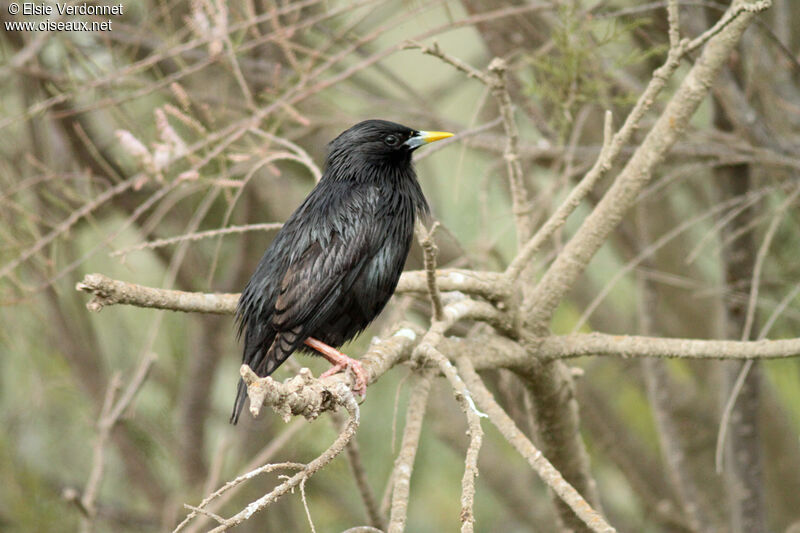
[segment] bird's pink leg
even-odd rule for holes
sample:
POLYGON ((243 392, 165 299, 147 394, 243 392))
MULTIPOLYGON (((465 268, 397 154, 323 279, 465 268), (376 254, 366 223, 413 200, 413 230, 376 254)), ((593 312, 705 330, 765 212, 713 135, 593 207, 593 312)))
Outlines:
POLYGON ((319 377, 322 378, 335 374, 347 368, 352 370, 356 379, 354 389, 362 397, 366 395, 367 379, 366 373, 363 368, 360 361, 353 359, 336 349, 312 337, 308 337, 304 342, 305 344, 318 352, 330 362, 333 366, 319 377))

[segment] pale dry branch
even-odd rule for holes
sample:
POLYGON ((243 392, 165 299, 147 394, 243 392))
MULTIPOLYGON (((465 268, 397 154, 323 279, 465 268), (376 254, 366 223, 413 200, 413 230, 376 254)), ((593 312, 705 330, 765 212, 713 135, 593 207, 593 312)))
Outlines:
MULTIPOLYGON (((462 478, 461 513, 460 517, 462 524, 461 533, 471 533, 474 529, 475 518, 474 513, 475 487, 475 479, 479 475, 478 464, 478 457, 482 445, 483 431, 480 422, 480 417, 485 415, 479 413, 471 401, 468 408, 464 410, 467 417, 468 427, 469 444, 465 456, 465 468, 462 478)), ((457 363, 460 370, 468 363, 459 358, 457 363)), ((462 392, 461 397, 465 397, 462 392)))
POLYGON ((435 323, 415 350, 414 356, 433 362, 442 373, 451 385, 455 399, 466 416, 470 441, 465 460, 465 469, 462 479, 461 511, 460 516, 462 533, 474 531, 474 510, 475 478, 478 474, 477 461, 483 434, 479 418, 487 416, 478 411, 470 393, 456 369, 447 357, 435 347, 434 342, 438 343, 442 339, 434 328, 439 323, 435 323))
POLYGON ((460 369, 474 397, 476 404, 488 414, 489 419, 506 439, 524 458, 553 492, 572 509, 575 514, 582 520, 591 531, 599 533, 614 533, 616 530, 608 524, 605 520, 564 478, 561 474, 516 426, 513 421, 497 403, 476 372, 467 358, 461 358, 460 363, 460 369))
POLYGON ((85 533, 92 531, 97 510, 95 503, 105 465, 105 447, 110 435, 113 425, 108 423, 113 407, 113 403, 118 392, 122 385, 120 371, 113 375, 105 396, 97 427, 98 431, 93 450, 92 468, 82 497, 76 501, 85 514, 81 523, 81 530, 85 533))
MULTIPOLYGON (((204 509, 210 512, 215 510, 225 503, 235 494, 242 483, 262 473, 271 472, 278 469, 289 468, 304 468, 305 464, 297 463, 262 464, 267 461, 282 447, 291 440, 302 427, 302 419, 297 419, 290 426, 271 442, 259 453, 254 457, 245 469, 245 473, 226 483, 221 487, 204 498, 195 509, 204 509)), ((196 520, 187 528, 190 521, 196 517, 197 513, 193 510, 173 531, 176 533, 185 529, 190 532, 198 531, 201 526, 205 523, 202 519, 196 520)))
MULTIPOLYGON (((480 296, 492 301, 501 302, 510 298, 512 293, 510 284, 506 283, 501 273, 488 271, 478 271, 462 269, 437 269, 436 274, 436 283, 441 292, 458 291, 470 295, 480 296)), ((402 274, 395 293, 413 293, 422 294, 428 292, 427 277, 425 271, 407 271, 402 274)))
MULTIPOLYGON (((794 358, 800 356, 800 338, 773 340, 741 341, 669 338, 589 333, 526 339, 527 348, 515 347, 515 343, 503 342, 503 350, 498 346, 492 354, 488 352, 474 362, 482 369, 495 366, 513 368, 538 362, 587 356, 607 356, 625 358, 673 358, 707 360, 742 360, 794 358)), ((464 338, 460 343, 481 342, 464 338)))
POLYGON ((184 508, 189 510, 196 514, 204 516, 213 520, 221 524, 225 522, 225 519, 219 515, 205 509, 187 504, 184 504, 184 508))
POLYGON ((357 439, 352 439, 346 449, 347 454, 351 470, 365 508, 368 519, 371 525, 381 530, 386 529, 386 519, 380 510, 379 505, 369 484, 366 473, 357 439))
POLYGON ((431 302, 433 320, 442 320, 443 312, 443 307, 441 293, 437 285, 436 272, 436 261, 438 250, 433 238, 436 230, 440 225, 438 221, 433 224, 429 230, 425 229, 421 222, 417 222, 416 231, 418 240, 423 250, 424 256, 424 266, 428 291, 428 295, 431 302))
POLYGON ((529 241, 525 244, 506 270, 506 275, 512 280, 516 280, 521 274, 524 268, 545 241, 556 231, 565 224, 567 219, 596 184, 611 167, 624 148, 628 144, 645 113, 651 108, 656 98, 680 64, 681 57, 687 52, 683 48, 685 44, 679 41, 677 6, 669 4, 670 20, 670 48, 665 63, 656 70, 619 131, 612 138, 612 117, 609 110, 605 116, 603 145, 597 159, 592 167, 559 207, 529 241))
POLYGON ((141 243, 137 245, 114 251, 110 255, 111 257, 124 256, 132 252, 144 250, 149 250, 171 245, 186 241, 195 241, 207 238, 217 237, 222 235, 237 234, 252 231, 271 231, 281 229, 282 223, 262 223, 260 224, 251 224, 240 226, 231 226, 219 229, 198 232, 141 243))
MULTIPOLYGON (((687 339, 613 335, 598 333, 539 337, 527 335, 525 341, 531 347, 527 350, 508 339, 504 349, 496 348, 494 352, 485 354, 475 360, 480 369, 492 366, 511 368, 529 363, 533 360, 544 361, 594 355, 625 357, 656 357, 702 359, 776 359, 800 356, 800 339, 744 341, 687 339)), ((94 295, 100 308, 106 305, 123 304, 179 311, 233 314, 239 294, 196 293, 152 288, 118 281, 99 274, 89 274, 77 288, 94 295)), ((418 333, 412 326, 402 327, 390 338, 372 345, 364 357, 371 383, 392 365, 407 355, 412 346, 418 342, 418 333), (393 343, 404 342, 405 338, 409 343, 399 348, 393 343), (388 364, 384 349, 391 353, 388 364)), ((501 331, 513 332, 514 328, 509 318, 488 303, 464 298, 444 306, 446 329, 456 322, 465 318, 487 322, 501 331)), ((480 278, 484 273, 475 273, 474 277, 468 277, 469 271, 450 272, 437 270, 437 282, 451 289, 478 280, 482 283, 491 283, 480 278)), ((413 284, 409 281, 407 286, 421 292, 427 290, 424 271, 406 272, 415 277, 413 284)), ((341 379, 338 375, 326 379, 341 379)))
MULTIPOLYGON (((94 273, 85 275, 84 280, 76 284, 76 290, 86 292, 93 296, 87 306, 91 311, 99 311, 105 306, 121 304, 176 311, 221 314, 234 314, 240 294, 236 293, 211 293, 189 292, 167 289, 154 288, 112 279, 102 274, 94 273)), ((483 296, 491 300, 503 300, 509 297, 507 286, 502 281, 502 275, 495 272, 482 272, 454 269, 436 270, 438 285, 441 291, 455 291, 483 296)), ((402 273, 397 289, 398 293, 426 293, 428 289, 427 274, 423 271, 410 271, 402 273)))
POLYGON ((212 533, 220 533, 238 525, 250 518, 254 514, 261 511, 278 499, 308 479, 340 454, 355 435, 360 421, 359 407, 352 392, 346 386, 342 385, 340 393, 340 397, 343 402, 341 405, 347 410, 349 417, 344 429, 326 451, 306 465, 302 470, 279 485, 269 493, 250 503, 247 507, 212 530, 212 533))
POLYGON ((758 0, 751 2, 744 0, 740 0, 736 4, 726 11, 713 27, 704 32, 693 40, 681 44, 684 49, 684 53, 688 53, 693 51, 700 47, 721 32, 739 17, 745 14, 753 15, 769 9, 772 5, 772 0, 758 0))
POLYGON ((678 0, 668 0, 667 5, 667 14, 669 29, 668 31, 670 48, 675 49, 680 46, 679 6, 678 0))
MULTIPOLYGON (((247 387, 247 393, 250 400, 250 413, 255 417, 259 416, 262 405, 269 405, 285 422, 289 422, 292 416, 303 416, 309 420, 315 419, 323 412, 330 410, 335 410, 346 401, 346 396, 353 393, 348 386, 339 379, 330 384, 324 383, 319 379, 315 379, 308 368, 301 368, 297 375, 281 383, 268 376, 262 378, 257 375, 246 365, 242 365, 240 372, 242 378, 247 387)), ((340 378, 345 376, 336 376, 340 378)))
POLYGON ((565 224, 568 218, 611 166, 623 145, 634 131, 632 127, 625 131, 624 136, 622 129, 617 135, 612 137, 613 125, 613 115, 608 110, 605 115, 603 146, 593 167, 586 174, 557 209, 529 240, 523 244, 515 257, 509 264, 505 272, 509 281, 514 282, 520 277, 523 271, 529 264, 542 245, 559 229, 565 224), (612 149, 612 141, 616 141, 616 150, 612 149))
POLYGON ((504 59, 497 57, 490 62, 485 72, 476 69, 458 58, 444 52, 435 41, 430 47, 413 42, 405 43, 404 48, 419 48, 421 52, 438 58, 470 77, 478 80, 489 88, 497 102, 506 138, 503 157, 506 163, 506 169, 511 192, 512 206, 517 232, 517 240, 519 245, 528 240, 532 232, 532 221, 530 215, 531 206, 520 161, 519 140, 519 131, 514 116, 514 108, 507 85, 507 77, 508 65, 504 59))
MULTIPOLYGON (((674 144, 707 94, 716 76, 754 16, 751 12, 744 12, 708 41, 700 56, 683 80, 659 117, 609 189, 563 248, 532 290, 526 291, 521 310, 526 326, 534 335, 544 336, 556 309, 584 272, 592 258, 607 240, 649 181, 655 168, 674 144)), ((588 456, 580 439, 577 406, 574 400, 572 377, 562 364, 555 362, 523 373, 522 377, 532 393, 537 418, 544 441, 543 448, 567 479, 584 491, 588 500, 597 504, 595 483, 589 472, 588 456)), ((652 100, 678 66, 683 51, 681 47, 669 49, 666 63, 654 72, 653 78, 614 140, 622 139, 622 133, 637 124, 652 100)), ((573 518, 559 505, 560 514, 567 524, 573 518)), ((736 2, 730 9, 736 10, 742 2, 736 2)), ((618 147, 612 140, 612 151, 618 147)))
POLYGON ((390 514, 387 533, 402 533, 405 529, 407 517, 410 491, 410 481, 426 408, 432 381, 430 373, 423 373, 418 376, 417 381, 412 388, 406 414, 406 423, 399 452, 397 456, 392 474, 392 492, 390 514))
POLYGON ((506 170, 511 192, 512 206, 512 212, 515 218, 518 246, 527 241, 533 232, 530 214, 531 209, 529 195, 525 182, 520 161, 519 146, 519 131, 514 116, 514 110, 507 84, 507 78, 508 65, 504 59, 497 57, 490 62, 488 69, 491 75, 491 91, 498 103, 500 113, 503 119, 503 125, 506 136, 506 143, 503 156, 506 163, 506 170))
POLYGON ((304 477, 300 483, 300 488, 301 498, 309 525, 312 533, 316 533, 316 528, 313 522, 305 491, 305 484, 308 478, 304 477))
POLYGON ((113 376, 105 397, 97 425, 97 435, 93 450, 92 466, 86 488, 80 501, 80 507, 87 513, 81 524, 81 530, 86 533, 92 532, 97 512, 96 502, 105 469, 105 449, 113 429, 125 412, 130 406, 146 380, 157 356, 149 351, 142 359, 121 396, 115 398, 122 386, 121 374, 117 373, 113 376))
POLYGON ((103 307, 118 304, 133 305, 139 307, 188 312, 198 312, 220 314, 234 314, 240 294, 216 294, 201 293, 164 289, 158 289, 111 279, 101 274, 87 274, 82 282, 76 284, 76 290, 87 292, 93 295, 87 306, 90 311, 99 312, 103 307))

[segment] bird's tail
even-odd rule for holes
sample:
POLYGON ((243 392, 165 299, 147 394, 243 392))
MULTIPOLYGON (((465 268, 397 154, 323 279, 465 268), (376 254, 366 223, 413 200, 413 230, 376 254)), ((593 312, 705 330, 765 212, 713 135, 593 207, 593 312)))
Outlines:
MULTIPOLYGON (((254 372, 261 377, 271 374, 271 371, 264 373, 263 361, 269 358, 272 351, 272 346, 269 350, 265 348, 263 343, 257 343, 249 334, 245 340, 243 364, 248 364, 254 372)), ((237 393, 229 423, 236 425, 240 415, 248 398, 247 390, 247 386, 242 378, 240 378, 237 389, 237 393)), ((274 368, 269 369, 274 371, 274 368)))
POLYGON ((240 379, 238 384, 237 393, 232 413, 230 419, 230 423, 234 425, 238 423, 238 420, 245 403, 245 402, 248 397, 247 392, 247 387, 243 380, 244 379, 240 379))
MULTIPOLYGON (((262 363, 269 352, 275 335, 275 331, 260 324, 251 322, 250 323, 244 322, 246 326, 240 328, 240 334, 244 331, 244 346, 242 363, 247 365, 260 376, 270 375, 268 373, 263 373, 262 363)), ((248 397, 247 391, 247 387, 242 378, 240 378, 237 389, 237 393, 230 419, 231 424, 237 424, 239 417, 248 397)))
MULTIPOLYGON (((299 327, 293 330, 277 333, 271 332, 272 341, 268 349, 264 349, 265 342, 259 338, 260 342, 255 342, 255 339, 248 335, 245 339, 245 349, 243 362, 249 365, 259 377, 265 377, 270 375, 287 359, 302 342, 299 327)), ((230 419, 230 423, 235 425, 238 421, 241 412, 248 397, 246 384, 240 379, 238 385, 236 398, 230 419)))

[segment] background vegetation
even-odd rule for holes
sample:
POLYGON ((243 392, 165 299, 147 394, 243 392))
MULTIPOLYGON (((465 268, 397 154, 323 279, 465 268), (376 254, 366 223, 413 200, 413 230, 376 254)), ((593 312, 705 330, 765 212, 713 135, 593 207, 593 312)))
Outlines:
MULTIPOLYGON (((419 179, 441 226, 435 234, 439 267, 503 272, 525 242, 556 210, 602 154, 606 110, 617 132, 662 64, 673 62, 661 91, 567 223, 551 233, 525 267, 514 293, 528 297, 621 174, 705 48, 729 28, 673 58, 670 28, 691 41, 713 26, 730 7, 726 2, 522 1, 302 1, 142 0, 125 4, 110 33, 0 31, 0 407, 0 531, 171 531, 209 492, 260 464, 286 461, 306 463, 323 452, 338 435, 343 417, 285 422, 271 412, 228 425, 240 360, 231 316, 188 314, 120 306, 90 314, 74 285, 90 272, 151 287, 204 292, 239 292, 275 231, 312 187, 330 138, 361 119, 381 117, 419 128, 454 131, 455 139, 417 153, 419 179), (435 43, 446 58, 457 58, 505 87, 492 87, 408 43, 435 43), (518 146, 509 148, 508 109, 519 132, 518 146), (487 70, 494 57, 505 59, 507 72, 487 70), (113 427, 105 423, 115 404, 124 407, 113 427), (668 25, 668 3, 680 17, 668 25)), ((535 322, 530 334, 606 333, 701 339, 795 339, 800 325, 800 219, 796 208, 800 167, 800 4, 776 0, 768 11, 737 14, 753 18, 698 109, 618 225, 543 325, 535 322)), ((586 496, 619 531, 787 531, 800 523, 800 367, 796 359, 757 362, 742 373, 742 362, 617 357, 609 354, 560 361, 568 376, 560 405, 577 404, 580 433, 573 444, 588 451, 590 471, 576 467, 589 488, 586 496), (719 428, 726 428, 727 453, 715 471, 719 428)), ((420 369, 407 361, 386 372, 369 389, 356 438, 360 451, 339 456, 303 485, 316 531, 338 531, 371 522, 356 480, 365 478, 385 526, 394 486, 391 476, 420 369)), ((467 426, 447 381, 434 379, 411 479, 407 532, 453 531, 459 524, 467 426)), ((494 426, 484 420, 474 507, 476 531, 563 531, 564 510, 554 505, 546 486, 494 426)), ((536 379, 498 364, 480 374, 519 428, 560 468, 547 449, 568 449, 550 432, 536 379)), ((424 292, 398 293, 372 328, 344 350, 355 357, 366 351, 373 336, 391 335, 403 319, 427 328, 432 314, 424 292)), ((241 531, 303 531, 311 528, 298 490, 238 526, 241 531)), ((231 516, 281 482, 276 471, 243 483, 215 513, 231 516)), ((295 375, 302 364, 318 375, 326 363, 301 356, 275 373, 279 380, 295 375)), ((459 324, 450 332, 468 340, 489 330, 477 320, 459 324)), ((415 245, 406 269, 423 268, 423 249, 415 245)), ((207 530, 214 521, 200 516, 187 529, 207 530)), ((0 20, 32 20, 12 14, 1 0, 0 20)))

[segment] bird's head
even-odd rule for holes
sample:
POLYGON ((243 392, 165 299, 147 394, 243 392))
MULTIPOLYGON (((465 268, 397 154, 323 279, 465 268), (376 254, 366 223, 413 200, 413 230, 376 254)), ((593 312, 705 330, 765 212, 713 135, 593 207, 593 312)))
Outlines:
POLYGON ((401 169, 410 168, 412 152, 422 145, 452 136, 452 133, 433 131, 420 131, 389 121, 373 119, 358 123, 342 133, 330 143, 327 164, 329 168, 348 169, 392 168, 401 169))

